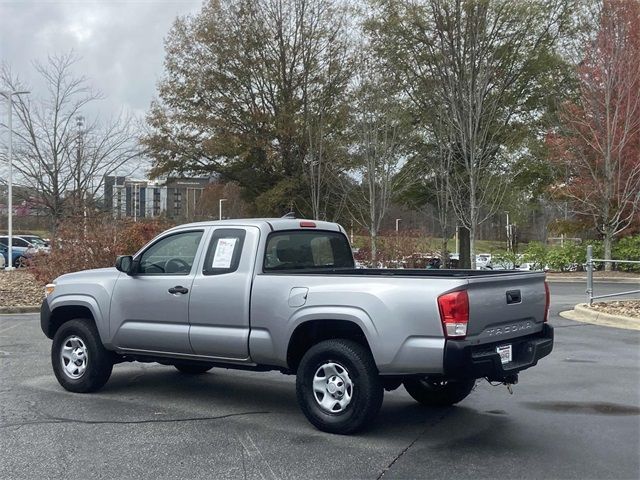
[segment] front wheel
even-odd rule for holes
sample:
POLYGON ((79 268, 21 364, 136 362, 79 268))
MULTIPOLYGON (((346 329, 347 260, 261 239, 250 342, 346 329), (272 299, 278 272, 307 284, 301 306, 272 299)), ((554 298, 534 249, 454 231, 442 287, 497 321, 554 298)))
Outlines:
POLYGON ((102 344, 97 330, 93 322, 88 319, 75 319, 66 322, 58 329, 53 339, 51 357, 54 373, 61 386, 70 391, 80 393, 84 393, 96 391, 103 387, 110 377, 113 366, 113 360, 110 352, 106 350, 102 344))
POLYGON ((297 399, 301 409, 309 421, 320 430, 332 433, 347 434, 354 432, 369 424, 377 414, 381 406, 383 398, 383 389, 375 363, 371 354, 365 347, 353 341, 342 339, 334 339, 320 342, 308 350, 303 357, 297 371, 296 386, 297 399))
POLYGON ((422 404, 429 406, 449 406, 458 403, 469 395, 475 386, 475 379, 460 380, 454 381, 428 377, 412 378, 404 381, 404 386, 408 393, 417 401, 422 404))
POLYGON ((28 264, 28 262, 26 258, 22 256, 15 258, 14 263, 14 265, 13 263, 14 268, 25 268, 28 264))

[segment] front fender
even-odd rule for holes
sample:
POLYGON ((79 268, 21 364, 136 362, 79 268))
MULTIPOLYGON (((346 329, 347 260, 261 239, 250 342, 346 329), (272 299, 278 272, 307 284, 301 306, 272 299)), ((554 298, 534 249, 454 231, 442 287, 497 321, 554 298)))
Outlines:
POLYGON ((109 342, 109 332, 108 323, 106 320, 107 312, 103 312, 100 308, 98 301, 92 296, 80 294, 65 294, 54 297, 47 303, 52 316, 55 316, 55 312, 57 308, 69 306, 84 307, 90 311, 93 317, 101 339, 104 345, 109 342))

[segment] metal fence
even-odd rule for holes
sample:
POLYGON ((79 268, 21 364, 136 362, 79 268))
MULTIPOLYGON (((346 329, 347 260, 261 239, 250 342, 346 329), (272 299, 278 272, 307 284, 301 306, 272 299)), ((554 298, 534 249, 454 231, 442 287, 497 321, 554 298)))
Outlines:
POLYGON ((640 261, 624 260, 615 260, 593 259, 593 248, 590 244, 587 248, 587 256, 585 266, 587 274, 587 289, 586 291, 588 304, 591 306, 595 299, 607 298, 612 297, 640 293, 640 290, 635 290, 603 295, 594 295, 593 286, 593 279, 594 263, 610 263, 614 264, 618 263, 635 264, 640 264, 640 261))

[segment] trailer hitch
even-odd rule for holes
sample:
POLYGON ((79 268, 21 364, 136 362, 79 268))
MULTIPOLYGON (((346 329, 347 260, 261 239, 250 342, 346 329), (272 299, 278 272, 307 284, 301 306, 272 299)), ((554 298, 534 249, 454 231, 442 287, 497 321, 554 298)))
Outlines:
POLYGON ((513 388, 512 387, 518 383, 518 374, 512 374, 499 378, 492 378, 486 377, 486 380, 493 386, 506 385, 507 389, 512 396, 513 392, 513 388))
POLYGON ((504 377, 502 383, 506 385, 508 392, 509 390, 509 394, 513 395, 513 389, 512 387, 518 383, 518 374, 514 374, 504 377))

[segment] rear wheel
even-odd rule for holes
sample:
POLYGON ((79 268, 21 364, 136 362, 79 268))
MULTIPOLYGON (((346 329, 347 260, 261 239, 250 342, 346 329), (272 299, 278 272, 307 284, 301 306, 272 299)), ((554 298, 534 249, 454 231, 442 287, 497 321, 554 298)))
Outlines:
POLYGON ((334 339, 321 342, 309 349, 303 357, 297 371, 296 388, 297 398, 301 409, 309 421, 320 430, 332 433, 346 434, 354 432, 369 424, 378 413, 383 399, 383 388, 371 353, 363 346, 354 341, 342 339, 334 339))
POLYGON ((56 377, 61 386, 70 391, 80 393, 85 393, 97 391, 104 386, 110 377, 113 366, 112 352, 107 351, 102 344, 96 328, 92 320, 86 319, 75 319, 64 323, 58 330, 53 339, 51 354, 52 365, 56 377))
POLYGON ((408 393, 417 401, 422 404, 430 406, 449 406, 458 403, 469 395, 475 386, 475 379, 461 380, 456 381, 430 377, 424 377, 420 378, 412 378, 404 381, 404 386, 408 393))
POLYGON ((205 373, 214 367, 207 365, 185 364, 177 363, 179 364, 174 364, 175 368, 182 373, 194 375, 201 374, 205 373))

